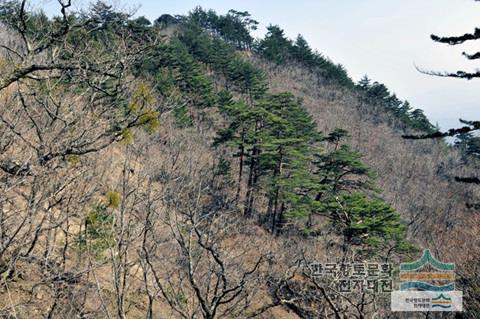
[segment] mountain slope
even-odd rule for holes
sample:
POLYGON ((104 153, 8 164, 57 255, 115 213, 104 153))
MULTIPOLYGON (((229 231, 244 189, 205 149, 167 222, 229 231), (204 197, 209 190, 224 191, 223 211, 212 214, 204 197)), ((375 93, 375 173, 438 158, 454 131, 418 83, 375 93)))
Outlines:
POLYGON ((467 175, 476 168, 465 164, 459 153, 441 141, 410 141, 400 138, 403 133, 429 132, 434 129, 419 111, 413 111, 380 84, 354 84, 342 67, 308 48, 306 42, 286 40, 278 27, 270 27, 268 36, 257 44, 249 33, 257 23, 245 12, 230 11, 226 16, 198 8, 187 16, 161 16, 152 24, 144 18, 134 18, 99 1, 84 13, 72 12, 67 4, 56 20, 25 9, 21 2, 6 2, 1 5, 0 16, 4 24, 0 95, 5 106, 0 112, 0 183, 3 193, 0 203, 0 316, 19 318, 216 318, 225 317, 254 318, 340 318, 363 317, 402 318, 390 312, 388 294, 339 294, 334 277, 314 275, 315 263, 393 263, 418 256, 418 248, 429 248, 443 260, 455 262, 465 296, 468 317, 475 318, 478 310, 478 281, 475 268, 478 263, 478 215, 465 205, 478 199, 478 190, 453 182, 453 175, 467 175))

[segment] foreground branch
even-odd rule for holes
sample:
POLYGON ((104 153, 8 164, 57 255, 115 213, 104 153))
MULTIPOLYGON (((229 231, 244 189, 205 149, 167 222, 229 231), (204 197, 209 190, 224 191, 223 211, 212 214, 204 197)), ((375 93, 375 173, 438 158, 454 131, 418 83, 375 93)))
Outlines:
POLYGON ((480 39, 480 29, 476 27, 474 33, 467 33, 463 35, 459 36, 445 37, 440 37, 436 35, 431 34, 431 39, 436 42, 449 44, 451 45, 455 45, 463 43, 470 40, 475 40, 480 39))

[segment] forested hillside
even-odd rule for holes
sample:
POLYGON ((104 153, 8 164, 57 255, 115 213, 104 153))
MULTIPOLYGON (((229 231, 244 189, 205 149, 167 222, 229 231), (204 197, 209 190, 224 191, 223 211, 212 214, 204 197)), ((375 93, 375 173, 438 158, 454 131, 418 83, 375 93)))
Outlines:
POLYGON ((454 176, 469 176, 478 170, 478 139, 465 133, 451 145, 442 140, 408 140, 401 137, 408 134, 434 134, 438 131, 421 111, 395 95, 384 84, 365 77, 356 84, 344 68, 311 48, 301 35, 291 41, 279 26, 271 25, 263 39, 253 39, 252 32, 258 24, 249 13, 232 10, 224 15, 197 7, 184 17, 161 14, 154 22, 118 10, 100 0, 82 11, 75 11, 69 1, 59 1, 61 9, 53 19, 38 11, 29 10, 26 1, 0 1, 0 100, 0 290, 0 318, 413 318, 413 314, 390 313, 390 296, 373 290, 350 294, 337 291, 335 278, 317 276, 312 265, 319 263, 390 263, 397 268, 400 261, 416 260, 424 247, 456 265, 457 284, 464 294, 464 318, 477 318, 480 314, 478 186, 457 183, 454 176))

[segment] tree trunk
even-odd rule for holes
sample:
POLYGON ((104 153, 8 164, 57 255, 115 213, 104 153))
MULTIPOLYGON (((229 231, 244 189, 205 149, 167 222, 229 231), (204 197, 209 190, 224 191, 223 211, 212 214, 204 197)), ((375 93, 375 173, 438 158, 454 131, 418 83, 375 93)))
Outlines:
MULTIPOLYGON (((254 145, 252 151, 249 171, 249 175, 247 187, 247 192, 245 200, 245 204, 244 215, 251 218, 253 211, 253 207, 255 200, 255 188, 258 178, 258 168, 257 162, 260 151, 256 144, 258 143, 257 138, 255 138, 253 144, 254 145)), ((257 120, 255 126, 255 136, 259 127, 259 120, 257 120)))
POLYGON ((258 179, 258 175, 256 161, 255 157, 257 156, 257 151, 255 148, 252 153, 252 157, 250 166, 249 177, 247 188, 246 201, 245 208, 245 212, 244 212, 247 217, 251 217, 253 213, 253 208, 255 200, 255 187, 258 179))
MULTIPOLYGON (((279 186, 276 184, 274 186, 275 192, 274 190, 273 198, 270 194, 271 200, 269 198, 269 205, 267 213, 267 216, 271 216, 272 222, 271 230, 274 234, 276 229, 278 204, 279 190, 279 186)), ((276 178, 281 175, 281 170, 283 159, 282 147, 279 147, 279 159, 277 164, 274 170, 273 177, 273 181, 276 183, 276 178)))
POLYGON ((243 174, 243 168, 245 151, 244 142, 245 129, 243 129, 242 132, 242 143, 239 148, 240 153, 239 162, 239 166, 238 183, 237 190, 235 198, 236 202, 239 199, 241 191, 241 186, 243 174))

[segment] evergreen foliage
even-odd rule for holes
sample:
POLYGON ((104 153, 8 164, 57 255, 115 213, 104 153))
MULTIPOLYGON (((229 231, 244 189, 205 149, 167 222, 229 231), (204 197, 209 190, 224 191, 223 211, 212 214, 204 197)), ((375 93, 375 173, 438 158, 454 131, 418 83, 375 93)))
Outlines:
POLYGON ((253 38, 250 34, 251 30, 256 30, 258 22, 251 18, 251 16, 247 11, 241 12, 235 10, 231 10, 225 15, 218 15, 212 10, 205 11, 200 7, 196 7, 190 14, 188 18, 190 22, 192 22, 199 26, 213 36, 220 37, 225 42, 233 46, 238 49, 249 49, 253 43, 253 38))
POLYGON ((383 84, 378 82, 373 82, 365 75, 358 83, 356 86, 359 91, 363 95, 366 102, 380 107, 400 121, 402 125, 402 129, 412 129, 431 134, 437 131, 436 127, 432 125, 424 113, 421 109, 413 109, 408 101, 402 101, 383 84))
POLYGON ((327 83, 339 85, 343 87, 353 88, 354 84, 344 68, 340 64, 335 64, 329 59, 325 57, 321 54, 312 50, 303 36, 299 35, 293 44, 292 41, 286 38, 282 29, 278 26, 270 25, 267 29, 268 31, 264 39, 261 40, 256 47, 256 52, 264 58, 279 65, 285 64, 289 62, 293 62, 298 64, 307 68, 316 75, 320 81, 326 81, 327 83))
POLYGON ((321 211, 325 211, 326 215, 332 220, 332 226, 344 239, 344 250, 349 246, 357 246, 360 254, 369 255, 376 254, 380 251, 391 249, 401 252, 413 249, 413 246, 406 241, 406 225, 401 222, 399 214, 391 207, 383 201, 378 199, 371 199, 362 193, 354 192, 352 193, 342 193, 331 202, 326 205, 322 205, 321 211))
POLYGON ((239 170, 237 197, 244 186, 245 190, 244 212, 246 216, 260 215, 256 203, 260 196, 265 196, 267 207, 264 220, 271 232, 278 234, 291 222, 304 224, 306 233, 312 235, 317 233, 312 221, 315 215, 326 215, 330 217, 332 227, 340 231, 347 244, 360 246, 366 251, 371 248, 371 252, 393 245, 400 250, 408 246, 405 240, 405 225, 401 222, 398 214, 390 206, 374 196, 367 195, 377 191, 373 183, 374 175, 361 160, 361 154, 342 142, 349 135, 343 130, 336 130, 324 137, 316 130, 315 125, 308 113, 303 109, 301 102, 289 93, 280 93, 267 96, 252 107, 244 103, 232 101, 231 96, 224 94, 225 105, 221 110, 230 120, 229 125, 219 131, 214 145, 226 145, 236 150, 235 155, 238 159, 239 170), (321 141, 326 143, 329 150, 319 150, 321 141), (349 209, 340 215, 339 209, 349 209), (246 170, 247 178, 242 177, 246 170))
POLYGON ((467 155, 469 155, 473 156, 477 158, 480 158, 480 137, 476 136, 472 133, 470 132, 466 132, 468 133, 462 133, 457 135, 455 140, 454 145, 467 155))
POLYGON ((373 183, 374 173, 361 160, 362 155, 358 151, 352 150, 350 146, 346 144, 342 144, 344 139, 348 136, 346 131, 337 129, 330 133, 324 140, 331 145, 332 150, 327 152, 316 153, 314 162, 315 168, 315 173, 318 177, 320 184, 326 186, 322 190, 322 192, 317 195, 316 200, 320 200, 325 197, 330 197, 341 191, 355 191, 373 189, 373 183))
MULTIPOLYGON (((164 185, 152 185, 125 163, 122 194, 111 191, 84 216, 71 221, 81 223, 78 238, 89 249, 101 251, 109 249, 113 271, 123 271, 124 281, 115 281, 115 287, 126 286, 133 266, 144 272, 146 292, 151 302, 158 291, 167 297, 179 291, 162 291, 163 279, 159 280, 149 254, 164 238, 156 232, 155 219, 161 219, 173 232, 172 242, 180 245, 181 255, 172 264, 187 262, 177 275, 188 269, 180 284, 192 284, 194 294, 176 298, 183 303, 195 294, 199 297, 203 281, 194 279, 191 260, 198 259, 198 269, 207 268, 210 276, 219 278, 215 285, 205 284, 207 291, 202 310, 211 318, 216 317, 206 304, 211 301, 223 306, 242 294, 247 278, 255 272, 260 263, 239 277, 241 282, 228 289, 223 259, 214 230, 208 223, 215 220, 212 215, 223 215, 227 200, 229 207, 226 211, 237 218, 232 207, 243 211, 245 217, 258 219, 263 226, 278 236, 287 234, 317 236, 326 229, 338 235, 345 250, 353 250, 358 255, 377 255, 411 248, 406 241, 406 227, 395 210, 380 198, 374 182, 375 174, 362 160, 362 154, 348 145, 348 131, 337 129, 325 135, 318 131, 316 124, 299 99, 289 92, 275 93, 269 91, 265 76, 240 50, 254 49, 256 53, 281 67, 293 63, 309 69, 321 81, 344 88, 354 88, 354 84, 343 67, 334 63, 309 47, 307 42, 300 34, 293 43, 278 26, 269 26, 267 35, 255 45, 250 33, 258 24, 248 13, 231 10, 224 16, 198 8, 186 17, 164 15, 155 20, 153 25, 144 17, 135 18, 115 10, 104 2, 98 1, 83 15, 62 17, 87 23, 71 32, 62 44, 76 48, 103 48, 121 31, 128 30, 128 36, 122 37, 118 43, 142 53, 132 66, 123 67, 131 55, 123 54, 94 57, 114 61, 105 72, 116 71, 109 81, 97 80, 108 75, 79 78, 87 80, 67 88, 95 87, 92 103, 87 103, 84 109, 95 108, 95 103, 108 103, 107 107, 91 113, 94 129, 108 127, 97 135, 108 138, 108 143, 121 141, 125 144, 133 144, 133 127, 140 126, 153 133, 160 125, 159 113, 165 105, 156 105, 157 98, 167 102, 177 125, 182 128, 194 125, 202 128, 205 113, 224 117, 213 126, 217 130, 213 146, 224 147, 222 155, 213 153, 212 178, 222 180, 219 184, 202 176, 197 190, 197 179, 175 168, 175 175, 164 185), (175 30, 163 43, 149 42, 150 38, 175 24, 175 30), (236 200, 224 199, 204 205, 211 197, 196 196, 203 192, 215 192, 215 196, 228 198, 233 191, 236 185, 236 200), (110 127, 98 120, 117 117, 117 113, 123 116, 110 127), (220 287, 222 297, 209 298, 210 287, 220 287), (116 85, 119 78, 128 78, 128 86, 116 85), (129 253, 137 253, 138 263, 131 263, 129 253), (138 232, 128 226, 144 221, 138 232), (131 244, 143 235, 142 247, 131 244), (155 211, 166 207, 168 212, 161 215, 155 211), (136 187, 146 187, 145 193, 138 193, 136 187), (181 222, 172 220, 169 216, 181 216, 181 222), (130 174, 140 177, 129 179, 130 174)), ((368 98, 398 117, 410 128, 428 132, 434 130, 421 110, 412 110, 408 102, 399 100, 386 86, 364 77, 357 86, 368 98)), ((29 23, 33 23, 47 41, 56 41, 54 36, 62 31, 62 18, 49 19, 42 13, 30 13, 29 23)), ((81 155, 98 151, 110 144, 104 144, 72 153, 90 131, 86 128, 65 151, 56 155, 72 167, 82 164, 81 155)), ((75 200, 56 190, 54 195, 45 196, 46 200, 61 197, 58 203, 46 203, 47 211, 61 214, 63 201, 75 200)), ((459 139, 457 145, 472 154, 478 154, 478 139, 467 134, 459 139)), ((46 165, 48 156, 42 153, 45 143, 40 136, 39 146, 35 147, 42 170, 63 169, 62 165, 46 165)), ((63 73, 58 85, 70 84, 79 79, 72 66, 63 73)), ((0 6, 0 18, 9 22, 8 14, 15 14, 17 2, 8 2, 11 6, 0 6)), ((48 51, 49 57, 59 53, 62 62, 72 58, 75 52, 60 51, 48 51)), ((39 68, 32 78, 20 78, 13 82, 36 83, 46 80, 33 78, 45 71, 39 68)), ((76 130, 66 126, 58 136, 73 134, 76 130)), ((226 215, 221 225, 231 228, 230 217, 226 215)), ((36 236, 42 231, 49 235, 51 229, 39 226, 36 236)), ((83 74, 100 72, 87 67, 81 70, 83 74)), ((79 65, 89 65, 88 49, 86 55, 79 65)), ((50 112, 47 103, 36 109, 50 112)), ((70 180, 63 175, 66 184, 75 184, 76 180, 70 180)), ((55 114, 51 121, 66 121, 55 114)), ((27 179, 31 175, 19 176, 18 171, 10 174, 27 179)), ((25 257, 33 251, 37 238, 25 257)), ((14 135, 21 136, 22 132, 13 130, 14 135)), ((88 196, 81 199, 83 203, 92 198, 88 196)), ((78 123, 89 119, 79 117, 78 123)), ((35 186, 41 192, 42 183, 35 186)), ((18 255, 24 250, 21 243, 18 255)), ((123 309, 117 317, 124 317, 123 309)), ((198 307, 193 315, 201 313, 198 307)), ((28 98, 37 99, 32 93, 28 98)))
POLYGON ((257 47, 257 51, 262 57, 279 65, 287 63, 290 57, 290 53, 292 50, 292 44, 290 40, 286 38, 283 30, 279 26, 273 25, 267 26, 267 33, 265 36, 265 38, 260 41, 257 47))
POLYGON ((164 14, 162 15, 156 19, 155 19, 153 24, 156 28, 161 29, 180 23, 179 22, 180 17, 177 18, 168 14, 164 14))
POLYGON ((248 96, 251 104, 256 99, 260 98, 266 91, 266 84, 264 74, 257 68, 243 58, 234 48, 219 37, 211 36, 206 33, 195 23, 195 19, 191 18, 183 25, 182 32, 179 36, 179 40, 187 46, 189 51, 192 56, 204 63, 223 76, 230 87, 230 85, 239 92, 248 96))
MULTIPOLYGON (((139 85, 125 108, 126 112, 137 114, 139 123, 148 127, 158 126, 158 114, 151 107, 153 93, 173 101, 172 113, 179 127, 191 126, 202 119, 193 117, 196 112, 216 106, 228 123, 219 130, 214 145, 232 148, 237 162, 237 202, 247 216, 258 216, 272 233, 280 234, 291 225, 316 235, 314 217, 320 215, 329 216, 333 227, 343 224, 341 233, 349 243, 376 246, 383 245, 391 239, 393 233, 405 234, 397 214, 386 204, 371 194, 375 192, 372 172, 361 160, 361 154, 345 144, 346 131, 336 130, 325 136, 316 130, 316 125, 297 98, 288 92, 272 94, 268 92, 264 74, 236 50, 252 48, 253 42, 249 32, 258 25, 247 12, 231 11, 224 16, 198 8, 186 17, 162 16, 153 23, 142 17, 134 19, 118 13, 101 1, 92 6, 92 18, 87 27, 93 38, 100 42, 105 41, 119 28, 126 28, 136 35, 136 41, 147 41, 152 32, 172 24, 178 24, 178 33, 165 42, 153 45, 135 67, 135 74, 152 82, 152 89, 143 84, 139 85), (366 223, 363 229, 343 219, 338 213, 340 207, 347 209, 352 218, 364 218, 366 223), (217 90, 212 74, 220 75, 225 84, 225 90, 217 90), (365 232, 371 237, 363 242, 365 232), (264 209, 260 202, 266 203, 264 209)), ((267 35, 255 47, 255 51, 263 57, 279 65, 295 62, 316 73, 320 80, 347 87, 354 86, 344 69, 311 49, 302 35, 293 42, 285 37, 283 30, 276 26, 269 26, 267 35)), ((401 102, 384 86, 365 78, 359 85, 373 99, 382 103, 393 112, 406 113, 424 126, 421 112, 411 112, 408 102, 401 102)), ((128 129, 122 129, 122 138, 126 144, 133 142, 133 133, 128 129)), ((233 167, 233 163, 223 163, 221 167, 233 167)))

